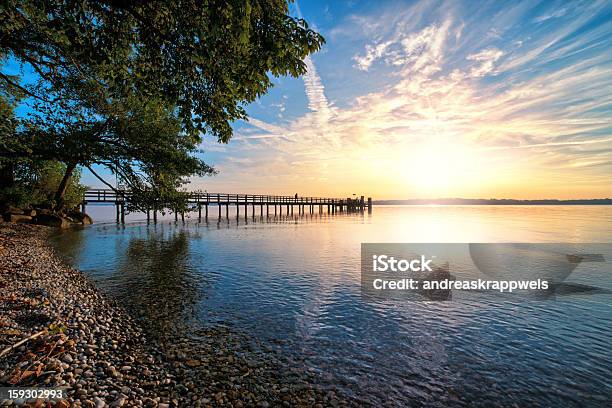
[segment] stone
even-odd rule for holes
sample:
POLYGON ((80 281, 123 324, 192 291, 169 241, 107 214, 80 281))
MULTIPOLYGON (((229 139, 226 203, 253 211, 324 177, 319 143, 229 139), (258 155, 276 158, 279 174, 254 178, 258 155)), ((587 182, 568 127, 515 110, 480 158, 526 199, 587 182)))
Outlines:
POLYGON ((40 214, 34 219, 36 224, 60 228, 64 229, 70 227, 70 222, 65 218, 61 216, 54 214, 40 214))
POLYGON ((193 359, 187 359, 185 363, 186 365, 193 368, 196 367, 200 366, 202 363, 201 361, 193 359))
POLYGON ((18 223, 29 223, 32 221, 32 217, 27 215, 10 214, 6 213, 8 214, 5 214, 5 220, 9 222, 18 223))
POLYGON ((105 401, 98 397, 95 397, 93 400, 95 404, 95 408, 104 408, 106 405, 105 401))
POLYGON ((70 354, 66 353, 62 358, 62 361, 69 364, 73 362, 73 358, 70 354))
POLYGON ((23 212, 23 214, 31 217, 35 217, 37 215, 37 211, 34 209, 24 209, 23 212))
POLYGON ((83 225, 89 225, 93 224, 93 219, 87 214, 83 214, 83 219, 81 221, 83 225))
POLYGON ((5 207, 5 214, 23 215, 24 213, 25 212, 21 209, 17 207, 10 205, 9 205, 5 207))
POLYGON ((112 407, 122 407, 125 403, 126 402, 126 398, 122 397, 120 397, 111 404, 112 407))
POLYGON ((73 221, 73 222, 80 223, 84 225, 90 225, 94 222, 93 221, 91 217, 85 213, 78 211, 73 211, 68 214, 69 216, 73 221))

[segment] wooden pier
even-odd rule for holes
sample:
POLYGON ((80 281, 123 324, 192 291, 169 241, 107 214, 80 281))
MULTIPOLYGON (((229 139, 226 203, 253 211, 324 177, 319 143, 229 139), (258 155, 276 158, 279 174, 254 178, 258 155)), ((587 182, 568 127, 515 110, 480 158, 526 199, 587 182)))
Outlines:
MULTIPOLYGON (((216 215, 219 220, 223 218, 229 219, 229 207, 235 207, 236 211, 235 216, 238 218, 242 216, 246 219, 250 216, 254 218, 257 214, 262 217, 279 216, 283 215, 304 214, 324 213, 331 214, 350 212, 362 212, 366 210, 370 213, 372 212, 372 199, 362 196, 358 198, 333 198, 265 195, 192 192, 188 196, 188 203, 193 212, 197 212, 199 221, 216 215)), ((130 191, 116 191, 109 189, 93 189, 85 191, 82 202, 82 209, 85 213, 86 206, 92 204, 113 204, 116 208, 116 219, 118 223, 125 223, 126 205, 130 198, 130 191)), ((179 216, 184 220, 185 213, 174 211, 161 203, 156 206, 146 210, 147 220, 157 221, 158 212, 167 209, 173 212, 177 221, 179 216)))

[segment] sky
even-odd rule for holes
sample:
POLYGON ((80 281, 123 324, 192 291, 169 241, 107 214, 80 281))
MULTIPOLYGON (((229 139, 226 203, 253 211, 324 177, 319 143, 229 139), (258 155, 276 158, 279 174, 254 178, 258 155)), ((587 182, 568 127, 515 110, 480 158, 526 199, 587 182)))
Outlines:
MULTIPOLYGON (((383 199, 461 197, 468 198, 612 198, 612 2, 608 1, 330 1, 309 0, 291 4, 291 15, 303 17, 327 39, 322 50, 306 58, 308 73, 300 78, 275 78, 273 90, 246 109, 251 119, 234 123, 234 138, 227 144, 220 144, 205 135, 202 157, 220 172, 216 176, 193 179, 189 188, 214 192, 280 194, 347 197, 354 194, 383 199)), ((96 186, 94 179, 85 174, 85 181, 96 186)))

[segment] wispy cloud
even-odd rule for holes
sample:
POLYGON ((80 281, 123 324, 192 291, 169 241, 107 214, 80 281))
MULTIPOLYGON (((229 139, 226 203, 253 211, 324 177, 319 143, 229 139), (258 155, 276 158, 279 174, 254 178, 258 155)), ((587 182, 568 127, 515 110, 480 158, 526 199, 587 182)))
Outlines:
POLYGON ((565 7, 553 11, 548 13, 543 14, 539 16, 534 19, 534 22, 539 23, 552 19, 561 17, 567 14, 568 9, 569 8, 565 7))
POLYGON ((471 68, 470 71, 470 75, 474 77, 481 77, 494 72, 494 63, 498 60, 503 56, 504 52, 496 48, 490 48, 481 51, 475 54, 471 54, 467 56, 467 60, 475 61, 479 62, 479 65, 471 68))
POLYGON ((307 56, 304 61, 307 68, 307 72, 303 77, 306 95, 308 99, 308 107, 311 111, 320 112, 324 114, 328 113, 330 109, 329 103, 325 95, 325 88, 318 74, 315 66, 311 58, 307 56))
MULTIPOLYGON (((319 56, 327 69, 322 74, 311 57, 305 60, 308 72, 303 78, 308 111, 291 120, 278 123, 251 118, 252 132, 238 135, 233 155, 255 155, 248 168, 256 171, 266 189, 310 189, 312 194, 360 189, 364 185, 379 197, 439 195, 532 196, 612 195, 608 176, 612 170, 612 60, 608 51, 612 46, 612 22, 597 20, 599 14, 611 11, 609 2, 580 3, 580 14, 556 25, 568 10, 551 8, 536 15, 530 3, 520 3, 501 11, 495 2, 476 7, 470 2, 462 3, 469 10, 462 10, 455 2, 436 5, 423 1, 399 9, 393 7, 373 15, 352 15, 334 29, 332 44, 361 39, 360 48, 344 61, 327 62, 324 58, 335 58, 332 52, 319 56), (328 67, 332 66, 345 77, 360 78, 349 89, 355 96, 340 103, 328 97, 326 76, 339 77, 328 67), (539 28, 545 20, 550 27, 545 30, 539 28)), ((245 164, 231 161, 223 165, 221 182, 240 176, 245 164)), ((336 88, 333 95, 343 94, 336 88)))
POLYGON ((447 36, 450 25, 450 19, 440 24, 432 24, 415 33, 399 31, 390 39, 366 45, 364 54, 358 54, 353 57, 357 68, 366 71, 378 60, 382 60, 385 64, 399 67, 406 73, 426 70, 428 74, 439 71, 443 56, 443 46, 447 36))

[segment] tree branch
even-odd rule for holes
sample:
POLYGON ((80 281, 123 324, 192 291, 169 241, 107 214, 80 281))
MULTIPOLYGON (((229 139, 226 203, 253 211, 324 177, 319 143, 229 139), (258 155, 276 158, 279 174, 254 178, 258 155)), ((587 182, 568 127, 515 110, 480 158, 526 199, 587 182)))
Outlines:
POLYGON ((123 195, 123 193, 118 190, 111 185, 95 172, 91 167, 92 166, 86 166, 89 171, 104 184, 116 193, 116 194, 123 195))
POLYGON ((43 101, 43 102, 52 103, 51 101, 40 96, 30 91, 26 88, 10 79, 10 77, 0 72, 0 78, 4 80, 8 85, 18 89, 25 94, 36 99, 43 101))
POLYGON ((5 349, 0 352, 0 357, 1 357, 8 353, 12 350, 19 347, 20 346, 28 341, 36 338, 46 333, 47 333, 47 329, 45 329, 34 334, 20 341, 5 349))

